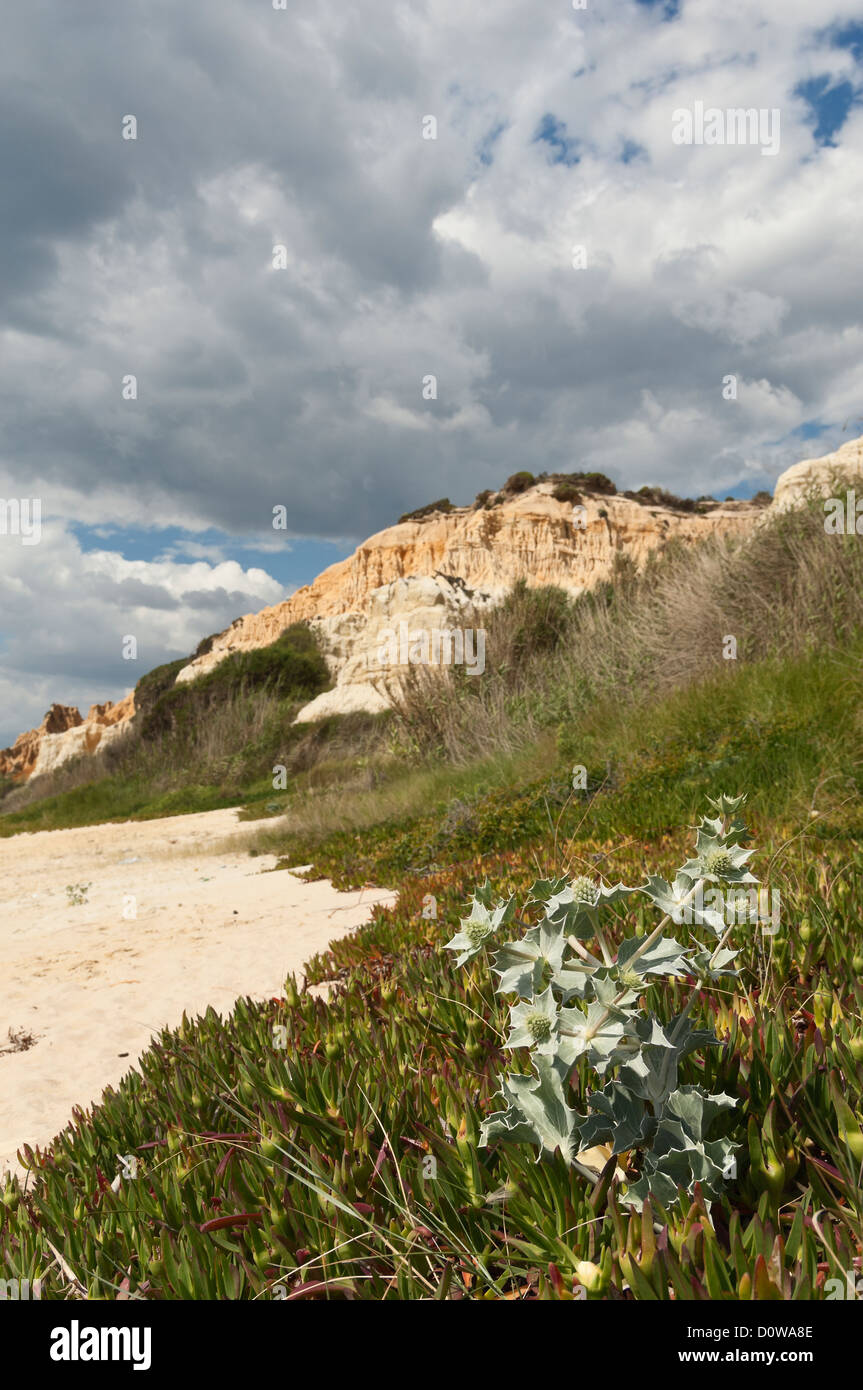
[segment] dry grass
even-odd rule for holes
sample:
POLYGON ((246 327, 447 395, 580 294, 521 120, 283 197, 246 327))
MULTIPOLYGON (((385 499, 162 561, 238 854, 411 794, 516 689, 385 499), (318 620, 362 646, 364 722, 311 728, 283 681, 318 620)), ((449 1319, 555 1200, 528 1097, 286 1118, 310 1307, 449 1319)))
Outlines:
MULTIPOLYGON (((410 668, 398 698, 398 715, 418 745, 460 765, 495 752, 517 753, 530 745, 544 728, 580 721, 592 707, 607 701, 631 706, 735 668, 723 655, 727 637, 736 639, 738 662, 847 646, 863 624, 863 546, 858 536, 826 534, 821 501, 814 500, 804 508, 769 518, 753 535, 733 541, 719 536, 694 547, 670 547, 638 576, 622 567, 617 579, 571 603, 555 643, 549 648, 544 620, 554 603, 548 591, 525 591, 516 602, 473 620, 486 628, 486 675, 470 677, 461 669, 410 668), (513 635, 530 631, 532 620, 543 635, 539 648, 513 656, 513 635)), ((845 486, 837 479, 837 496, 845 486)))
POLYGON ((506 786, 551 774, 557 761, 553 740, 544 739, 530 749, 529 756, 499 755, 478 761, 460 770, 445 762, 428 761, 413 768, 402 763, 389 779, 371 787, 344 767, 337 785, 330 788, 300 787, 287 800, 284 814, 256 824, 243 846, 261 853, 283 853, 287 838, 298 836, 307 844, 340 832, 358 833, 383 823, 404 824, 428 808, 454 803, 461 796, 473 797, 496 786, 506 786))
POLYGON ((167 793, 190 779, 201 785, 237 782, 238 797, 241 793, 239 777, 250 751, 266 740, 277 745, 280 727, 288 728, 297 704, 288 707, 284 699, 266 690, 234 690, 207 712, 206 718, 191 720, 187 726, 154 740, 144 740, 135 728, 94 754, 81 756, 11 791, 3 800, 3 813, 16 812, 46 797, 72 792, 105 778, 146 784, 152 794, 167 793))

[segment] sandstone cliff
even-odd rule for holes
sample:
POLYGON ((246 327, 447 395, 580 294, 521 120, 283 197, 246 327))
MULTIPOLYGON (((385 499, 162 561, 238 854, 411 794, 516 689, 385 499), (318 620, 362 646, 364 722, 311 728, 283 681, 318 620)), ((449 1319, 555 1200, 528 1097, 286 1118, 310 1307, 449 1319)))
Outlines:
POLYGON ((617 555, 626 554, 640 567, 652 550, 674 538, 691 543, 713 533, 737 534, 751 529, 762 508, 747 502, 716 504, 702 514, 644 502, 625 496, 583 492, 577 505, 553 498, 554 483, 549 480, 489 507, 461 508, 394 525, 366 540, 349 559, 336 563, 286 601, 240 619, 213 641, 211 648, 180 671, 178 681, 192 680, 212 669, 229 654, 269 644, 291 623, 307 619, 318 632, 337 685, 299 712, 303 722, 331 713, 383 709, 387 702, 382 691, 394 670, 379 659, 383 635, 405 622, 411 631, 453 627, 467 608, 495 602, 522 577, 531 585, 555 584, 576 595, 611 576, 617 555))
POLYGON ((92 753, 123 732, 134 714, 134 695, 130 694, 119 702, 92 705, 85 720, 77 708, 53 704, 39 728, 21 734, 10 748, 0 751, 0 776, 19 783, 49 771, 80 753, 92 753))
MULTIPOLYGON (((398 675, 385 649, 393 634, 459 629, 523 578, 531 585, 556 584, 575 595, 611 577, 617 556, 627 555, 640 567, 652 551, 673 539, 689 544, 716 533, 735 535, 752 529, 766 509, 747 502, 718 503, 692 510, 620 494, 608 495, 579 486, 580 499, 575 505, 554 498, 554 481, 545 481, 514 495, 500 494, 488 504, 436 512, 389 527, 362 543, 351 557, 332 566, 285 601, 239 619, 213 640, 210 649, 181 668, 177 681, 195 680, 232 653, 267 646, 291 623, 308 620, 318 633, 334 679, 334 687, 299 711, 303 722, 334 713, 387 708, 387 685, 398 675)), ((39 729, 20 735, 11 749, 0 751, 0 776, 20 781, 58 766, 80 752, 92 752, 123 732, 134 714, 134 696, 114 704, 94 705, 84 720, 78 710, 54 704, 39 729)), ((807 494, 829 495, 837 475, 863 478, 863 437, 829 455, 795 464, 779 477, 771 509, 797 505, 807 494)))

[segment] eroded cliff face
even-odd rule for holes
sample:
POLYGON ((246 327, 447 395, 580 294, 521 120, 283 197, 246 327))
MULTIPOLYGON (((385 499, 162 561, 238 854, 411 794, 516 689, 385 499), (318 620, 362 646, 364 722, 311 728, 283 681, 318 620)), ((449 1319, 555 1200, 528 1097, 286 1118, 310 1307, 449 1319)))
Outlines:
POLYGON ((351 557, 332 566, 284 602, 242 618, 214 640, 211 649, 179 671, 178 681, 194 680, 232 653, 272 643, 291 622, 310 620, 319 632, 337 687, 300 713, 301 720, 357 708, 381 709, 386 703, 377 690, 383 665, 376 660, 377 632, 406 621, 410 629, 447 627, 463 612, 465 594, 480 604, 497 601, 521 578, 532 586, 555 584, 576 595, 611 576, 617 555, 626 554, 640 567, 652 551, 673 538, 691 543, 713 533, 737 534, 751 529, 762 508, 743 502, 719 504, 703 515, 643 503, 618 495, 583 494, 577 507, 553 498, 553 483, 543 483, 490 508, 464 508, 387 528, 363 543, 351 557))
POLYGON ((300 711, 295 722, 311 722, 329 715, 358 711, 377 712, 390 706, 389 691, 398 684, 406 665, 417 659, 432 665, 451 664, 455 659, 479 676, 485 668, 484 633, 477 633, 483 611, 498 600, 494 592, 471 589, 454 577, 407 576, 372 590, 361 611, 330 615, 311 619, 336 682, 333 688, 320 694, 300 711))
MULTIPOLYGON (((487 507, 467 507, 397 524, 367 539, 349 558, 334 565, 282 603, 240 618, 213 640, 210 650, 186 664, 176 679, 187 682, 205 674, 232 653, 269 645, 293 622, 308 621, 318 632, 335 684, 300 711, 300 722, 335 713, 384 709, 412 636, 450 632, 457 636, 522 578, 533 587, 552 583, 576 595, 611 577, 617 557, 626 555, 641 568, 650 553, 673 539, 690 545, 711 534, 737 535, 750 531, 769 510, 751 503, 730 501, 696 512, 586 491, 576 506, 553 498, 554 482, 545 482, 487 507)), ((11 749, 0 751, 0 776, 20 781, 53 769, 80 752, 92 752, 127 729, 134 712, 134 695, 114 704, 93 706, 84 720, 77 709, 54 704, 39 729, 20 735, 11 749)), ((808 494, 830 495, 837 475, 863 478, 863 437, 829 455, 795 464, 778 479, 771 510, 796 505, 808 494)))
POLYGON ((53 704, 39 728, 21 734, 11 747, 0 751, 0 776, 16 782, 27 781, 29 777, 50 771, 80 753, 92 753, 125 730, 134 714, 134 694, 118 702, 92 705, 85 720, 77 708, 53 704))
POLYGON ((82 718, 77 708, 53 704, 45 716, 39 728, 21 733, 11 747, 0 751, 0 776, 19 782, 25 780, 31 775, 39 754, 39 748, 46 737, 60 734, 81 724, 82 718))

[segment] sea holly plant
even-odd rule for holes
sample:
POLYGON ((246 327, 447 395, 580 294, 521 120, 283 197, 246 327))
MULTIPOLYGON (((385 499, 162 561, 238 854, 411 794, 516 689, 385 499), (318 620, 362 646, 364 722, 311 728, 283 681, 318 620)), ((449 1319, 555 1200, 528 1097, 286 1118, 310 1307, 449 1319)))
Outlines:
POLYGON ((648 1194, 667 1204, 699 1183, 706 1199, 716 1198, 725 1180, 735 1175, 735 1146, 726 1138, 710 1136, 716 1120, 736 1105, 736 1098, 679 1082, 679 1063, 691 1052, 720 1043, 713 1031, 694 1029, 688 1016, 701 989, 738 973, 732 964, 737 953, 725 944, 732 928, 714 904, 743 886, 759 882, 749 870, 748 830, 737 814, 746 796, 707 799, 712 814, 699 819, 694 852, 671 882, 654 875, 642 887, 606 886, 585 875, 535 881, 522 918, 517 917, 514 898, 496 903, 488 881, 474 895, 470 915, 445 948, 458 953, 457 965, 465 965, 495 946, 492 961, 499 995, 514 995, 506 1048, 529 1051, 531 1073, 513 1073, 499 1078, 504 1107, 483 1121, 480 1142, 484 1146, 496 1140, 536 1145, 539 1154, 559 1152, 567 1163, 595 1176, 578 1158, 586 1149, 605 1145, 625 1174, 620 1193, 622 1200, 639 1210, 648 1194), (649 898, 662 917, 648 935, 625 937, 614 952, 603 912, 612 905, 640 894, 649 898), (650 983, 681 976, 693 977, 695 984, 680 1013, 664 1020, 643 1007, 643 998, 650 983), (603 1084, 583 1097, 584 1114, 571 1105, 573 1068, 584 1057, 603 1084), (520 936, 501 941, 502 929, 514 923, 526 928, 520 936))

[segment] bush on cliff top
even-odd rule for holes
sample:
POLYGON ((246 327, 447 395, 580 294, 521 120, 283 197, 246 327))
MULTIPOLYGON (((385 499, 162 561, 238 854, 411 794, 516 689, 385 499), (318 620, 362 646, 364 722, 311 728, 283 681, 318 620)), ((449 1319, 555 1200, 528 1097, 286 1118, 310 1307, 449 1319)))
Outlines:
POLYGON ((569 493, 580 488, 588 492, 610 495, 614 495, 618 492, 616 486, 605 474, 598 472, 575 472, 567 474, 556 474, 552 476, 556 486, 553 494, 558 500, 571 501, 569 493), (557 495, 560 493, 567 494, 562 496, 557 495))
POLYGON ((427 519, 437 513, 447 513, 455 510, 452 502, 447 498, 442 498, 400 516, 399 524, 411 521, 418 521, 427 519))

